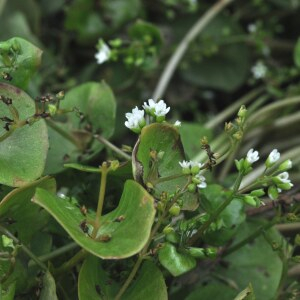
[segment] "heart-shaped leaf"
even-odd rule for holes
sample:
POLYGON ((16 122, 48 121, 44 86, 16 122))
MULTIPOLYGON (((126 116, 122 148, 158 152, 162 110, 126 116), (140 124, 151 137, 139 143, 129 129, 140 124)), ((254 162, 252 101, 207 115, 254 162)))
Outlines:
POLYGON ((173 245, 169 243, 165 243, 161 249, 159 250, 158 257, 161 264, 174 276, 178 276, 187 272, 194 268, 196 265, 196 259, 187 253, 177 251, 176 247, 173 245))
MULTIPOLYGON (((185 159, 183 148, 178 130, 172 125, 165 123, 154 123, 143 128, 139 139, 133 151, 133 167, 135 178, 146 185, 150 182, 154 187, 154 195, 158 198, 163 191, 173 195, 177 188, 183 188, 187 182, 187 178, 182 176, 182 169, 179 162, 185 159), (178 175, 178 177, 171 180, 159 182, 163 177, 178 175), (151 156, 151 152, 155 151, 157 158, 156 162, 151 156)), ((183 200, 183 205, 182 209, 189 210, 195 210, 198 206, 198 193, 184 193, 181 199, 183 200)))
POLYGON ((113 134, 114 130, 116 107, 115 99, 111 89, 106 83, 89 82, 76 87, 66 93, 65 98, 61 103, 60 108, 72 111, 75 107, 77 112, 72 112, 58 116, 48 122, 50 147, 45 172, 51 174, 59 172, 64 169, 63 164, 71 162, 84 161, 88 160, 95 156, 103 148, 103 144, 93 139, 93 134, 84 128, 88 127, 94 132, 99 132, 103 137, 108 138, 113 134), (78 116, 78 112, 82 113, 83 119, 78 116))
POLYGON ((125 184, 123 193, 118 207, 113 211, 102 217, 100 221, 102 225, 97 233, 97 237, 104 236, 109 236, 109 240, 101 241, 90 237, 82 227, 84 221, 93 219, 94 215, 89 214, 83 216, 79 208, 66 199, 59 198, 42 189, 37 189, 33 202, 45 208, 61 225, 79 245, 91 253, 103 259, 116 259, 129 257, 139 252, 148 240, 155 215, 154 200, 141 185, 129 179, 125 184))
MULTIPOLYGON (((18 187, 33 181, 39 177, 40 177, 44 169, 48 148, 48 139, 47 128, 44 120, 39 120, 30 126, 26 125, 13 131, 12 134, 0 142, 0 183, 11 186, 18 187)), ((6 97, 11 98, 14 106, 18 112, 21 120, 25 120, 29 117, 35 114, 35 103, 27 94, 18 88, 4 83, 0 83, 0 95, 6 97)), ((0 101, 0 117, 6 117, 13 119, 7 106, 7 105, 0 101)), ((1 125, 0 132, 0 136, 2 136, 7 132, 3 127, 4 123, 0 120, 1 125)))
POLYGON ((40 187, 53 193, 56 189, 56 184, 54 179, 49 177, 45 177, 41 179, 20 188, 15 189, 5 196, 0 203, 0 221, 12 232, 18 232, 18 237, 22 243, 27 244, 29 243, 34 233, 40 231, 42 227, 44 227, 48 220, 48 214, 42 211, 30 201, 34 194, 37 187, 40 187))
MULTIPOLYGON (((29 42, 19 37, 15 37, 0 43, 0 61, 1 70, 9 74, 12 78, 11 83, 16 86, 20 88, 26 89, 31 78, 36 71, 40 64, 41 60, 42 51, 29 42)), ((0 81, 6 80, 1 78, 0 81)))

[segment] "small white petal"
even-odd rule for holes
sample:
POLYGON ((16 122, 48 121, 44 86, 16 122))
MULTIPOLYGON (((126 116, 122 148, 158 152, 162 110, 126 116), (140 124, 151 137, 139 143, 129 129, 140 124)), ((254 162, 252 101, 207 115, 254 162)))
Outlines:
POLYGON ((175 127, 180 127, 181 125, 181 123, 178 119, 174 124, 175 127))
POLYGON ((190 168, 191 164, 190 166, 190 162, 186 161, 181 161, 183 162, 179 162, 180 166, 183 168, 190 168))
POLYGON ((98 64, 101 64, 108 60, 109 60, 111 51, 107 44, 103 41, 101 43, 100 49, 99 47, 97 54, 96 52, 95 57, 96 59, 98 64))
POLYGON ((291 183, 290 179, 289 178, 289 173, 287 172, 283 172, 276 176, 282 183, 291 183))
POLYGON ((250 149, 247 154, 246 160, 251 164, 257 161, 258 159, 259 161, 259 155, 258 151, 254 151, 254 149, 250 149))
POLYGON ((270 163, 274 163, 279 160, 280 156, 280 154, 277 149, 273 149, 275 150, 271 150, 273 151, 270 153, 268 158, 269 158, 270 163))

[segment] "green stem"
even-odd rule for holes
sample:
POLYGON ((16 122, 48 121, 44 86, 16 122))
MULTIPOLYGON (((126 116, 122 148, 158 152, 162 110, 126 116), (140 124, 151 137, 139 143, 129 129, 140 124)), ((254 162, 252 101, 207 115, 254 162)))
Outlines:
POLYGON ((151 182, 153 185, 159 184, 163 182, 169 181, 175 179, 187 176, 189 175, 185 174, 181 173, 183 174, 179 174, 163 177, 161 177, 157 179, 156 180, 151 182))
POLYGON ((94 228, 92 234, 92 238, 95 238, 99 229, 100 225, 100 220, 102 213, 105 195, 107 179, 108 170, 108 166, 107 162, 103 162, 101 168, 101 176, 100 189, 99 193, 97 209, 96 216, 94 224, 94 228))
POLYGON ((276 218, 270 222, 266 223, 266 224, 259 227, 249 236, 243 240, 231 247, 227 250, 226 249, 225 253, 221 256, 224 257, 232 253, 241 248, 247 244, 251 242, 261 235, 260 234, 267 230, 273 226, 277 223, 278 223, 278 219, 276 218))
POLYGON ((121 157, 122 157, 127 160, 131 160, 131 156, 127 154, 117 147, 110 142, 102 136, 96 134, 95 133, 94 138, 116 153, 121 157))
POLYGON ((188 48, 189 45, 199 34, 209 23, 213 18, 229 4, 235 0, 219 0, 202 16, 200 18, 188 32, 178 46, 168 62, 162 74, 159 79, 157 87, 156 87, 152 98, 156 101, 158 98, 163 96, 170 81, 170 80, 183 56, 188 48))
POLYGON ((236 180, 230 197, 229 197, 218 207, 216 211, 211 214, 209 218, 199 229, 188 241, 188 245, 191 245, 195 243, 203 234, 209 227, 219 216, 222 212, 231 202, 234 198, 237 192, 242 180, 243 176, 240 172, 236 180))
POLYGON ((5 133, 1 136, 0 137, 0 142, 1 142, 8 138, 14 131, 14 129, 11 129, 5 133))
POLYGON ((232 115, 239 109, 241 105, 246 104, 251 101, 255 98, 261 93, 265 90, 265 87, 260 87, 253 90, 242 97, 224 110, 205 124, 204 127, 213 129, 214 128, 226 120, 232 115))
POLYGON ((36 255, 33 254, 29 248, 28 248, 23 244, 8 230, 2 226, 0 224, 0 232, 1 232, 5 235, 12 239, 16 244, 20 246, 20 247, 31 259, 35 261, 37 265, 41 267, 43 270, 48 271, 48 270, 47 266, 42 263, 36 256, 36 255))
POLYGON ((81 261, 88 255, 88 251, 87 253, 84 249, 82 249, 74 255, 71 259, 66 262, 60 267, 56 269, 54 269, 52 273, 53 273, 54 276, 57 276, 68 271, 78 264, 81 261))
MULTIPOLYGON (((38 257, 39 261, 44 262, 45 262, 52 259, 57 257, 78 247, 79 247, 77 243, 73 242, 66 245, 51 252, 38 257)), ((29 267, 34 265, 36 264, 32 261, 30 261, 28 265, 29 267)))

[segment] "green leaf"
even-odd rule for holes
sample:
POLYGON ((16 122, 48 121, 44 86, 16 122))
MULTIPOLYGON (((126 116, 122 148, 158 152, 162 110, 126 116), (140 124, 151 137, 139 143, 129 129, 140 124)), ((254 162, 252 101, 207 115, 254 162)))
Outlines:
POLYGON ((99 141, 93 140, 92 135, 93 134, 83 129, 87 125, 92 126, 92 131, 100 133, 103 137, 108 138, 113 135, 115 122, 116 106, 115 99, 112 91, 106 83, 89 82, 76 87, 66 93, 65 98, 61 103, 61 109, 71 110, 76 107, 85 117, 83 122, 74 111, 58 117, 53 121, 48 122, 50 148, 45 171, 46 174, 52 174, 62 171, 64 163, 78 162, 77 160, 86 161, 97 155, 104 147, 99 141))
POLYGON ((103 268, 101 264, 101 260, 95 256, 89 255, 85 260, 80 270, 78 281, 78 294, 79 300, 94 299, 113 299, 119 289, 119 285, 112 280, 110 278, 106 271, 103 268), (108 281, 111 284, 107 284, 108 281))
MULTIPOLYGON (((40 120, 30 126, 26 125, 17 129, 7 138, 0 142, 0 183, 3 184, 15 187, 21 186, 33 181, 41 176, 44 169, 46 157, 48 149, 48 141, 47 128, 44 120, 40 120)), ((0 83, 0 95, 11 98, 13 104, 18 111, 21 120, 24 120, 35 114, 35 103, 27 94, 18 88, 5 83, 0 83)), ((11 119, 13 118, 10 113, 7 105, 0 101, 0 107, 1 117, 5 116, 11 119)), ((7 131, 1 125, 0 132, 0 136, 4 135, 7 131)))
MULTIPOLYGON (((220 267, 215 270, 217 274, 235 282, 238 288, 241 290, 251 282, 256 297, 259 299, 269 300, 274 299, 281 277, 283 264, 279 257, 278 252, 273 250, 271 246, 266 240, 263 235, 256 237, 255 240, 234 252, 223 259, 227 267, 220 267)), ((254 233, 261 225, 265 224, 265 221, 256 221, 248 222, 241 225, 235 237, 236 238, 232 246, 254 233)), ((281 246, 282 238, 274 228, 269 230, 265 233, 269 240, 281 246)))
POLYGON ((294 62, 296 66, 300 68, 300 38, 298 38, 297 42, 294 49, 294 62))
POLYGON ((129 0, 125 1, 121 0, 113 0, 115 1, 106 0, 101 2, 101 13, 95 10, 94 0, 77 0, 72 2, 66 11, 65 28, 76 32, 76 38, 79 43, 86 44, 95 43, 98 38, 101 37, 105 38, 110 36, 116 30, 131 20, 137 17, 141 8, 141 4, 140 0, 129 0), (109 23, 107 22, 107 18, 109 18, 109 23))
POLYGON ((35 188, 40 187, 48 190, 51 192, 55 192, 56 187, 55 180, 49 177, 45 177, 20 188, 15 189, 5 196, 0 203, 0 221, 6 226, 9 231, 18 233, 18 237, 24 244, 28 244, 35 233, 40 231, 45 226, 48 221, 48 215, 45 211, 40 211, 39 207, 31 203, 31 199, 35 192, 35 188))
POLYGON ((253 288, 251 284, 251 282, 248 286, 235 297, 234 300, 256 300, 256 298, 254 294, 253 288))
MULTIPOLYGON (((146 185, 149 181, 154 187, 154 193, 158 198, 162 192, 166 192, 170 194, 174 193, 177 187, 183 188, 187 182, 187 176, 182 177, 182 169, 179 162, 185 159, 183 148, 178 130, 172 125, 165 123, 154 123, 143 128, 139 139, 133 151, 133 168, 135 178, 146 185), (162 157, 154 164, 149 153, 154 150, 157 154, 161 153, 162 157), (159 183, 160 179, 165 177, 177 175, 181 177, 159 183)), ((198 206, 198 194, 184 193, 181 199, 183 200, 183 205, 182 209, 189 210, 195 210, 198 206)))
POLYGON ((64 164, 64 167, 69 168, 70 168, 82 171, 83 172, 97 173, 101 173, 101 169, 96 167, 88 166, 75 163, 71 163, 69 164, 64 164))
MULTIPOLYGON (((79 300, 92 299, 114 299, 121 287, 120 283, 115 282, 103 268, 99 259, 93 256, 89 256, 85 260, 80 270, 78 284, 78 292, 79 300)), ((150 300, 154 299, 159 300, 163 300, 168 299, 167 294, 167 290, 163 275, 157 267, 151 261, 145 261, 137 275, 136 279, 129 287, 122 297, 122 300, 137 300, 141 299, 150 300)))
POLYGON ((236 295, 236 291, 232 288, 224 284, 218 283, 209 283, 209 284, 197 288, 192 291, 185 299, 186 300, 209 300, 213 299, 220 300, 232 300, 235 295, 236 295))
POLYGON ((33 202, 45 208, 60 224, 79 245, 94 255, 104 259, 113 259, 129 257, 139 252, 148 240, 155 215, 154 200, 139 184, 129 179, 125 184, 123 193, 118 207, 113 211, 102 217, 100 221, 102 225, 97 233, 97 237, 102 236, 110 236, 111 239, 105 242, 92 239, 88 234, 83 231, 80 225, 85 219, 92 220, 95 216, 88 213, 86 217, 82 215, 79 208, 68 200, 59 198, 42 189, 37 189, 33 202), (117 223, 116 219, 121 216, 125 219, 117 223))
POLYGON ((160 32, 158 28, 154 25, 150 23, 140 20, 139 20, 131 26, 128 31, 129 36, 133 39, 141 40, 150 39, 149 44, 153 45, 156 47, 160 48, 162 44, 162 37, 160 32))
POLYGON ((3 300, 14 300, 16 286, 16 282, 12 282, 4 291, 3 287, 2 290, 0 285, 0 299, 3 300))
POLYGON ((250 66, 250 56, 249 50, 244 43, 232 43, 226 42, 232 38, 244 33, 239 26, 232 18, 226 17, 220 15, 212 20, 200 36, 199 40, 195 42, 194 47, 191 47, 191 54, 186 56, 189 61, 187 67, 181 69, 181 73, 183 78, 190 83, 201 87, 218 89, 227 92, 232 92, 241 86, 247 78, 250 66), (216 48, 216 52, 206 54, 197 61, 196 59, 198 55, 199 49, 203 49, 205 46, 208 47, 216 48))
POLYGON ((205 135, 210 141, 212 137, 212 131, 199 124, 193 123, 188 123, 184 122, 179 129, 184 149, 185 152, 188 158, 192 158, 196 156, 200 152, 204 152, 201 148, 201 140, 205 135))
POLYGON ((174 276, 178 276, 183 274, 189 271, 195 267, 196 267, 196 259, 190 255, 186 252, 178 252, 175 246, 169 243, 165 243, 158 253, 158 257, 161 264, 174 276))
POLYGON ((160 300, 168 300, 167 289, 163 275, 159 269, 150 261, 145 261, 143 264, 136 280, 129 288, 125 293, 122 299, 127 300, 141 300, 139 299, 148 300, 153 300, 151 299, 160 300))
MULTIPOLYGON (((23 89, 27 88, 29 82, 31 78, 34 74, 40 65, 41 61, 42 50, 39 49, 29 42, 21 38, 16 37, 0 43, 0 65, 2 65, 2 71, 9 73, 12 78, 11 83, 16 86, 23 89)), ((5 81, 4 79, 0 77, 0 81, 5 81)))
POLYGON ((48 270, 43 276, 43 282, 40 297, 39 299, 42 300, 56 300, 58 299, 56 293, 56 286, 55 281, 50 272, 48 270))

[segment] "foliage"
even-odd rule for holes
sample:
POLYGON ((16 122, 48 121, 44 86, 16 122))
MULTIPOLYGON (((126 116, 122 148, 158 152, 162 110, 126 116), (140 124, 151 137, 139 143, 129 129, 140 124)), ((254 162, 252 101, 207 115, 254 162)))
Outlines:
POLYGON ((34 1, 9 0, 0 2, 0 35, 0 299, 200 299, 241 300, 296 299, 300 296, 299 271, 299 221, 299 113, 300 39, 295 28, 299 28, 300 1, 268 0, 236 1, 232 0, 208 1, 176 0, 34 1))

